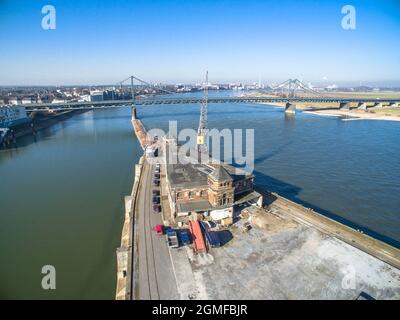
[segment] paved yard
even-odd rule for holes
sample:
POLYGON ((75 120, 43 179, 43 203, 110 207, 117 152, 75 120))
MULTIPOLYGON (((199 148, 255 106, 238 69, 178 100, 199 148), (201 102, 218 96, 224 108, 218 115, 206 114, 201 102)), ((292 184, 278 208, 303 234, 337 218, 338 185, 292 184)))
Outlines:
POLYGON ((194 255, 189 247, 171 251, 174 263, 174 268, 178 281, 178 290, 182 299, 346 299, 356 299, 362 291, 377 299, 400 299, 400 271, 393 267, 333 237, 284 217, 266 213, 252 216, 252 229, 244 234, 241 230, 243 219, 230 228, 233 238, 222 247, 209 250, 209 254, 199 257, 194 255))

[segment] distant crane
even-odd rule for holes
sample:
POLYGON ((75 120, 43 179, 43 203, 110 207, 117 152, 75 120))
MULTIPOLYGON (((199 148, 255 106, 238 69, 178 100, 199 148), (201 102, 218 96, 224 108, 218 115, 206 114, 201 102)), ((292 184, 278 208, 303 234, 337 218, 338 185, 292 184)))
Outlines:
POLYGON ((200 113, 200 117, 198 130, 197 135, 197 145, 199 157, 199 161, 200 159, 201 154, 205 154, 208 153, 208 149, 206 140, 208 131, 207 127, 208 99, 208 71, 206 71, 205 83, 204 88, 204 94, 201 102, 200 113))

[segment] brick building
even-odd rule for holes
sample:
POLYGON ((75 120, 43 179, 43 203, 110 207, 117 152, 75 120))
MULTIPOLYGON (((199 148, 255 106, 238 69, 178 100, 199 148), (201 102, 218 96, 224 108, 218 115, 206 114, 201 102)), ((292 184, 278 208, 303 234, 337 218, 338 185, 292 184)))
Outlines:
POLYGON ((167 164, 166 166, 167 173, 166 177, 170 207, 174 218, 188 216, 192 213, 201 213, 206 216, 210 216, 212 220, 219 220, 233 216, 235 205, 251 200, 257 200, 262 196, 254 191, 253 180, 254 182, 254 175, 229 165, 223 163, 213 164, 195 164, 191 163, 185 164, 167 164))

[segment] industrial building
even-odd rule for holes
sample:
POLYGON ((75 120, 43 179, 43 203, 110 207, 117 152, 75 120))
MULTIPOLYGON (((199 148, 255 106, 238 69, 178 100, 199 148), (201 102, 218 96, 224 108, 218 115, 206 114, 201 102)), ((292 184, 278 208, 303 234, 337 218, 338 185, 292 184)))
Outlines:
MULTIPOLYGON (((166 163, 166 181, 171 212, 174 219, 182 221, 191 214, 198 213, 217 221, 228 219, 233 220, 235 206, 248 201, 262 201, 262 196, 254 190, 253 179, 254 181, 254 175, 243 170, 221 162, 213 161, 209 163, 198 163, 188 156, 186 163, 166 163)), ((169 154, 173 150, 177 150, 178 146, 171 148, 171 144, 176 144, 175 140, 169 139, 166 143, 166 160, 170 159, 169 154)))

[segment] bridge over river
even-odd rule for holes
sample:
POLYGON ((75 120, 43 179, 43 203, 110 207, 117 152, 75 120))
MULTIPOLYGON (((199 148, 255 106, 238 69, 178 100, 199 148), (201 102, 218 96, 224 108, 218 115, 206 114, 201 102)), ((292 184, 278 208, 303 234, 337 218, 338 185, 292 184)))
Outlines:
MULTIPOLYGON (((400 100, 399 98, 395 99, 351 98, 323 97, 291 97, 287 98, 283 97, 208 97, 208 103, 213 104, 251 104, 286 103, 286 110, 294 110, 296 103, 337 103, 341 109, 349 108, 349 103, 358 103, 359 109, 366 109, 368 105, 381 107, 383 106, 398 107, 400 100)), ((76 110, 83 110, 140 106, 161 105, 194 104, 201 104, 203 98, 185 97, 152 97, 150 98, 139 98, 127 100, 86 101, 78 102, 50 103, 33 104, 25 105, 27 112, 33 112, 46 111, 51 110, 55 111, 76 110)))
MULTIPOLYGON (((250 96, 232 97, 207 97, 208 103, 213 104, 264 104, 283 103, 287 105, 285 111, 290 112, 294 112, 296 108, 296 103, 337 103, 340 109, 350 109, 350 103, 357 103, 357 108, 366 110, 369 106, 380 107, 386 106, 397 107, 400 102, 400 98, 384 98, 380 99, 368 98, 351 98, 329 97, 325 94, 308 87, 298 79, 289 79, 274 87, 270 87, 269 96, 259 97, 250 96), (307 93, 307 96, 298 96, 299 92, 307 93)), ((96 101, 69 101, 57 103, 37 103, 24 105, 28 112, 52 111, 83 110, 126 107, 158 105, 201 104, 203 97, 175 97, 176 93, 152 84, 135 76, 131 76, 117 83, 120 87, 120 92, 123 92, 123 84, 130 81, 129 96, 134 99, 124 100, 114 99, 114 94, 112 100, 96 101), (139 82, 141 86, 152 89, 154 93, 160 94, 150 96, 140 95, 134 85, 134 81, 139 82)), ((207 88, 212 85, 206 80, 202 85, 203 88, 207 88)))

